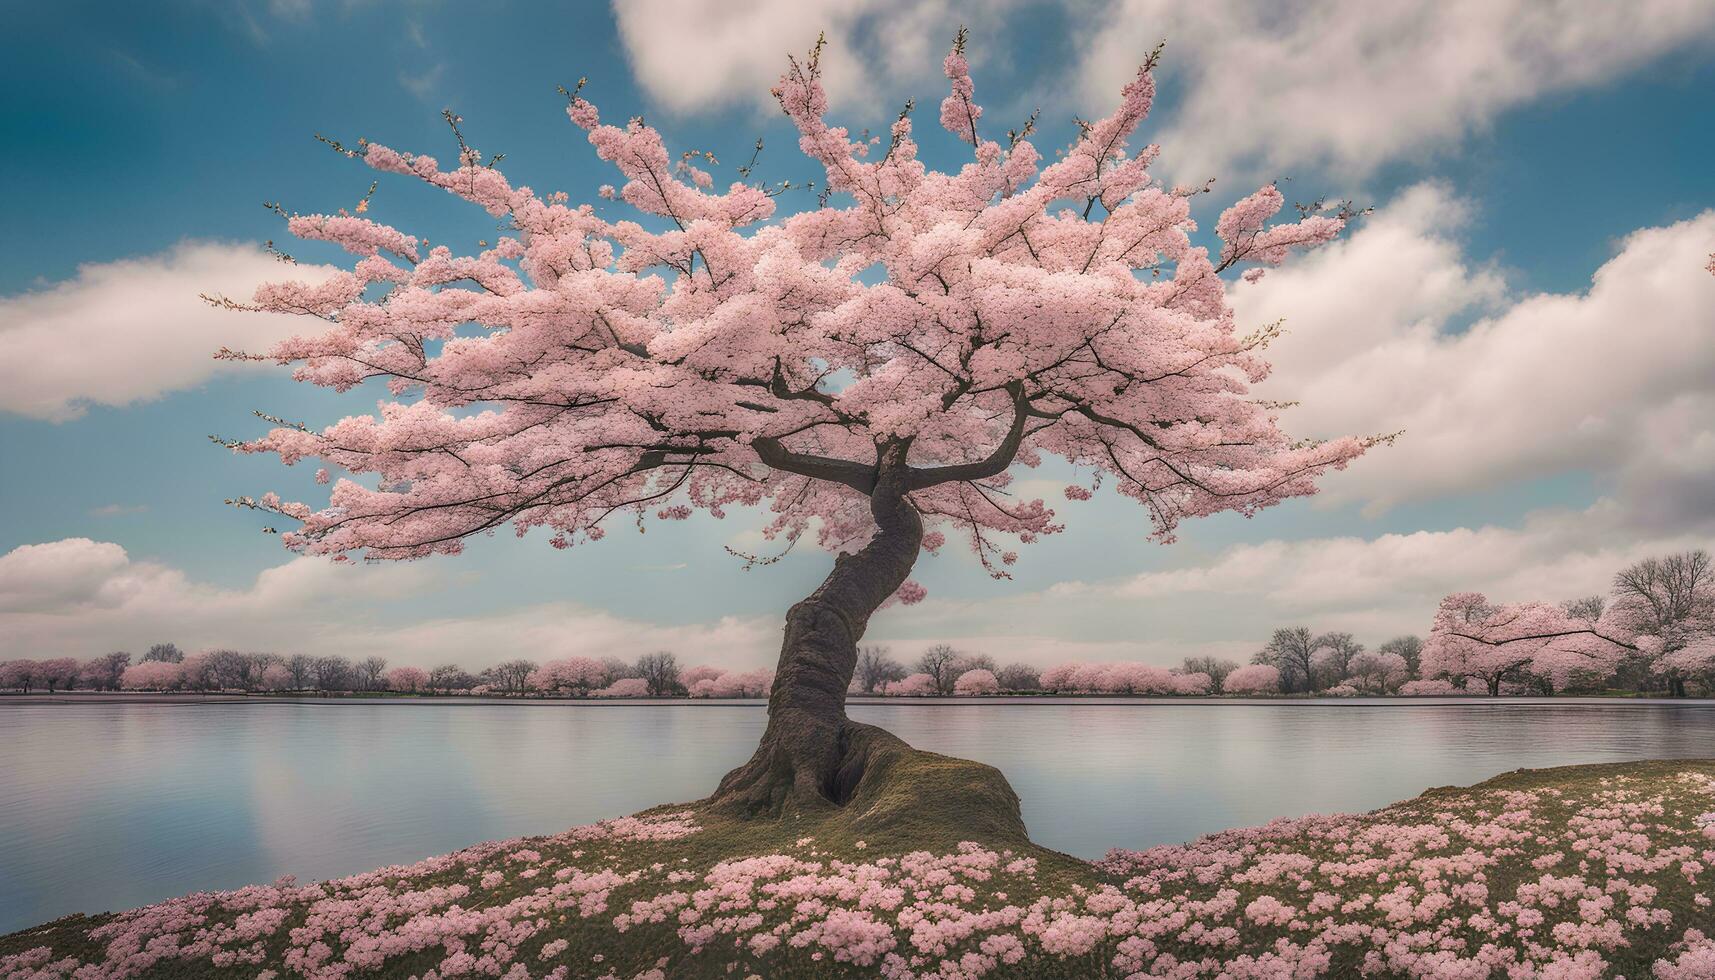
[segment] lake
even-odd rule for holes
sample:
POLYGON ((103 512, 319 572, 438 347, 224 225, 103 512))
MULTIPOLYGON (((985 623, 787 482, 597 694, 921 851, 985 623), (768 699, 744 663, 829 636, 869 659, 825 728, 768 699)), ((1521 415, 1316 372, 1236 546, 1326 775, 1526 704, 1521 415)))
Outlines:
MULTIPOLYGON (((144 703, 108 700, 69 704, 0 697, 0 934, 73 912, 121 909, 196 890, 230 888, 292 874, 309 881, 415 860, 488 839, 540 834, 706 794, 724 772, 747 759, 766 720, 761 703, 656 703, 274 700, 144 703)), ((1372 809, 1438 785, 1471 783, 1514 768, 1650 758, 1715 756, 1715 703, 1649 701, 1264 701, 995 699, 976 701, 854 703, 852 716, 887 728, 918 747, 982 761, 1001 768, 1022 798, 1024 817, 1035 841, 1078 855, 1095 858, 1113 846, 1142 847, 1293 814, 1372 809)))

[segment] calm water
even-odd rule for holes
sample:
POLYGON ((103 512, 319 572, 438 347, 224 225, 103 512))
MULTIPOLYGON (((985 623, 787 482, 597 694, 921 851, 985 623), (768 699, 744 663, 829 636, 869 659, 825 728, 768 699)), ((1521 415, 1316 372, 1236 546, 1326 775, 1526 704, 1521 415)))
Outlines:
MULTIPOLYGON (((721 774, 748 757, 765 719, 759 704, 372 703, 36 704, 0 698, 0 934, 71 912, 124 908, 195 890, 234 887, 290 873, 308 881, 414 860, 487 839, 544 833, 707 793, 721 774)), ((1093 858, 1113 846, 1141 847, 1286 815, 1374 808, 1437 785, 1470 783, 1514 768, 1660 757, 1715 757, 1715 707, 1707 703, 1263 703, 1036 701, 1025 704, 856 704, 853 716, 888 728, 916 746, 995 764, 1018 790, 1033 838, 1049 846, 1093 858)))

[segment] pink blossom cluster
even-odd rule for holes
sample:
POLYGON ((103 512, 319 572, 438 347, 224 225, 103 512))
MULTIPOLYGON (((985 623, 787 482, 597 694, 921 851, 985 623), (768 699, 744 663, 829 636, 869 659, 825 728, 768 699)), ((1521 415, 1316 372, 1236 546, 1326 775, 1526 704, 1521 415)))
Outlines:
POLYGON ((1208 694, 1211 688, 1211 678, 1205 673, 1186 673, 1140 662, 1127 661, 1115 663, 1070 663, 1058 665, 1042 672, 1039 682, 1044 690, 1059 693, 1154 694, 1208 694))
POLYGON ((732 698, 750 698, 767 697, 772 689, 774 674, 773 669, 763 668, 750 671, 721 671, 708 675, 715 668, 693 668, 680 678, 693 697, 732 698))
POLYGON ((292 882, 195 895, 97 920, 68 920, 0 943, 0 979, 99 980, 236 967, 321 980, 409 972, 423 980, 465 977, 544 978, 697 975, 879 975, 905 980, 1052 973, 1143 978, 1375 976, 1563 980, 1619 975, 1677 980, 1709 978, 1715 947, 1708 936, 1715 780, 1707 764, 1665 765, 1658 771, 1435 792, 1374 813, 1285 819, 1140 852, 1115 851, 1082 874, 1043 874, 1040 855, 967 842, 946 853, 826 846, 807 835, 782 852, 704 860, 674 848, 701 832, 691 811, 658 812, 577 829, 555 837, 492 843, 423 862, 303 887, 292 882))
POLYGON ((1629 645, 1621 606, 1608 606, 1599 619, 1587 619, 1559 605, 1545 603, 1495 604, 1479 593, 1459 593, 1447 596, 1441 603, 1421 658, 1424 677, 1444 678, 1482 686, 1492 693, 1501 693, 1505 685, 1518 682, 1527 672, 1547 679, 1561 688, 1577 672, 1611 673, 1626 653, 1629 645))
POLYGON ((650 694, 648 682, 642 678, 621 678, 615 680, 607 686, 591 692, 591 696, 601 698, 630 698, 645 697, 650 694))
POLYGON ((927 673, 918 672, 897 681, 885 682, 878 687, 878 692, 886 696, 899 697, 929 697, 939 694, 939 688, 933 676, 927 673))
POLYGON ((1224 693, 1239 695, 1273 694, 1280 692, 1281 680, 1279 669, 1271 665, 1253 664, 1239 667, 1229 673, 1223 682, 1224 693))
MULTIPOLYGON (((591 847, 604 846, 622 853, 628 845, 676 841, 699 831, 690 811, 678 811, 623 818, 528 841, 495 841, 412 865, 391 867, 303 887, 288 878, 271 885, 195 894, 111 916, 79 937, 101 949, 101 958, 85 963, 75 956, 57 957, 39 947, 0 957, 0 980, 118 980, 158 974, 190 976, 246 964, 282 966, 286 975, 327 980, 374 974, 395 961, 432 951, 439 965, 423 974, 423 980, 468 976, 566 979, 567 965, 534 973, 522 955, 547 929, 550 916, 597 916, 604 912, 614 889, 643 880, 645 871, 579 867, 572 863, 591 847), (543 882, 508 900, 488 902, 477 895, 501 887, 516 866, 519 880, 543 882), (545 850, 564 857, 544 857, 545 850)), ((272 978, 278 972, 267 968, 256 975, 272 978)))
POLYGON ((530 690, 546 693, 586 693, 602 686, 606 676, 606 667, 599 661, 591 657, 575 656, 545 662, 528 676, 525 683, 530 690))
POLYGON ((1001 689, 994 672, 980 668, 964 672, 954 682, 954 694, 961 696, 977 696, 997 694, 1001 689))

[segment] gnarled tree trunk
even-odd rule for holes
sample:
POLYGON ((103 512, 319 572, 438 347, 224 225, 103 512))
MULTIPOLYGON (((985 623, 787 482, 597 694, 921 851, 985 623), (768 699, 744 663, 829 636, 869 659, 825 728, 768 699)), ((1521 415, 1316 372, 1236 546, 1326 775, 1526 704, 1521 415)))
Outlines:
POLYGON ((923 523, 907 496, 902 450, 884 453, 870 500, 877 533, 858 553, 837 555, 833 570, 813 593, 787 612, 783 644, 770 699, 768 725, 752 760, 723 778, 712 802, 747 815, 846 802, 863 776, 868 755, 886 734, 847 719, 844 700, 856 665, 856 648, 872 613, 905 582, 916 559, 923 536, 923 523))

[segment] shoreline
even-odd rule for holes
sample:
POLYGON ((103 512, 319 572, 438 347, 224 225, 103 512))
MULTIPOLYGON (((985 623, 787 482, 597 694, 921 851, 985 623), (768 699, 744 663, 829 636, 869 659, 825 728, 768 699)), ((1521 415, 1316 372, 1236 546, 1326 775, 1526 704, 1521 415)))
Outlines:
MULTIPOLYGON (((1261 697, 1043 694, 966 697, 899 697, 849 696, 847 706, 959 707, 1041 705, 1130 706, 1242 706, 1361 707, 1506 706, 1517 707, 1617 705, 1715 707, 1715 698, 1568 696, 1370 696, 1348 697, 1291 696, 1261 697)), ((505 696, 325 694, 126 692, 71 692, 45 693, 0 692, 0 707, 23 705, 118 704, 199 705, 269 704, 314 706, 403 705, 561 707, 566 706, 619 707, 765 707, 767 698, 723 698, 657 697, 631 698, 565 698, 505 696)))
POLYGON ((510 977, 811 976, 912 976, 937 958, 972 966, 965 976, 1068 978, 1190 967, 1184 975, 1217 976, 1236 958, 1305 975, 1354 976, 1386 955, 1387 976, 1439 976, 1448 965, 1492 971, 1496 960, 1557 976, 1705 977, 1715 946, 1701 931, 1710 902, 1693 856, 1714 836, 1703 815, 1715 799, 1715 759, 1680 759, 1519 769, 1466 785, 1436 786, 1376 810, 1288 817, 1086 862, 1008 833, 969 834, 964 811, 942 799, 948 774, 922 773, 910 808, 924 819, 901 824, 833 811, 784 825, 737 821, 695 803, 664 806, 554 834, 484 842, 426 859, 304 885, 289 879, 227 891, 201 891, 127 910, 69 915, 0 936, 0 974, 249 976, 323 966, 348 976, 469 975, 473 937, 481 937, 491 976, 511 965, 510 977), (1653 814, 1647 837, 1608 822, 1612 809, 1643 806, 1653 814), (1430 949, 1412 939, 1427 927, 1450 938, 1430 949))

